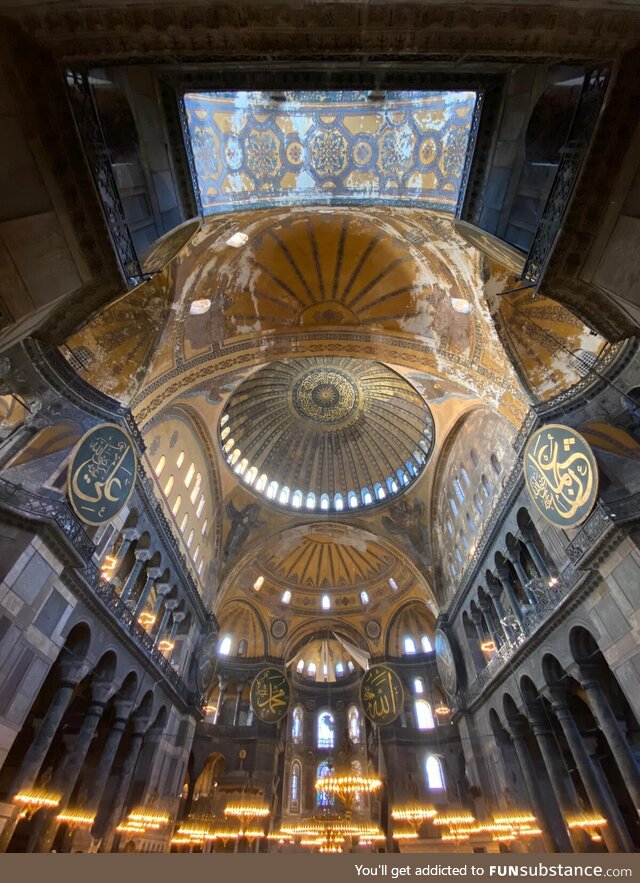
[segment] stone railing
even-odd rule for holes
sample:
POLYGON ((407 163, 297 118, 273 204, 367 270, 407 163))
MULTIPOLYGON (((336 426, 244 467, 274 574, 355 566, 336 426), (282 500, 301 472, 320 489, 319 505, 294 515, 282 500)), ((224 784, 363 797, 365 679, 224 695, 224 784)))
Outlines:
POLYGON ((178 694, 186 703, 200 707, 200 697, 189 690, 172 664, 154 645, 153 639, 139 624, 129 609, 116 593, 111 585, 101 578, 99 570, 92 560, 95 547, 82 525, 65 501, 52 499, 35 494, 0 477, 0 507, 22 517, 26 520, 46 523, 58 529, 81 559, 83 565, 75 570, 102 604, 118 622, 120 626, 145 653, 178 694))

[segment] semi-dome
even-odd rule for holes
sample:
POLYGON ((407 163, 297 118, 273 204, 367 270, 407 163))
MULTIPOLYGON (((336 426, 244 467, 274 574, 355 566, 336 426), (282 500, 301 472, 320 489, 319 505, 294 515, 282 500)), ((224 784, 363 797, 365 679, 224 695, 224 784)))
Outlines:
POLYGON ((295 509, 342 511, 370 506, 397 495, 416 480, 425 467, 433 446, 434 429, 430 409, 415 388, 395 371, 374 360, 318 357, 285 360, 267 365, 242 383, 230 397, 220 419, 219 438, 228 464, 247 485, 276 504, 295 509))

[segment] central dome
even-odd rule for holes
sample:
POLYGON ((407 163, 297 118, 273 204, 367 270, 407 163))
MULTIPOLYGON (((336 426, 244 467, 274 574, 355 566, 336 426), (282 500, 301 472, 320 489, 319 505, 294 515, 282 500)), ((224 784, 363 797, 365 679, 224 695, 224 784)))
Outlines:
POLYGON ((415 388, 397 373, 377 361, 321 357, 284 360, 267 365, 242 383, 230 397, 220 419, 219 438, 228 464, 245 483, 277 505, 295 509, 340 511, 370 506, 398 494, 420 476, 432 451, 434 430, 430 409, 415 388))

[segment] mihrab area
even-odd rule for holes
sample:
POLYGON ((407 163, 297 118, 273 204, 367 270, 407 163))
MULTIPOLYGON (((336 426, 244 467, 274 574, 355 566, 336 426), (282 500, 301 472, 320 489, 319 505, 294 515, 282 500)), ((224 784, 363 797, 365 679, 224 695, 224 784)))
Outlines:
POLYGON ((362 868, 380 853, 422 853, 453 873, 454 857, 484 853, 633 853, 640 848, 640 13, 631 2, 399 2, 234 3, 2 0, 0 26, 0 853, 201 853, 351 853, 362 868))

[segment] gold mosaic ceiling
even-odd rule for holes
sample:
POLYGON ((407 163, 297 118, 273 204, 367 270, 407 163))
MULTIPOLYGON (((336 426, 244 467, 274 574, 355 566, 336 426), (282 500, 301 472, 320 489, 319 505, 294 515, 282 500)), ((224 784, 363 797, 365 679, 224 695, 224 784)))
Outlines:
POLYGON ((322 357, 284 360, 267 365, 240 384, 228 400, 220 422, 220 442, 229 466, 247 485, 273 503, 295 509, 345 511, 373 505, 402 492, 418 478, 427 462, 433 446, 434 426, 428 406, 413 386, 398 374, 377 361, 322 357))

